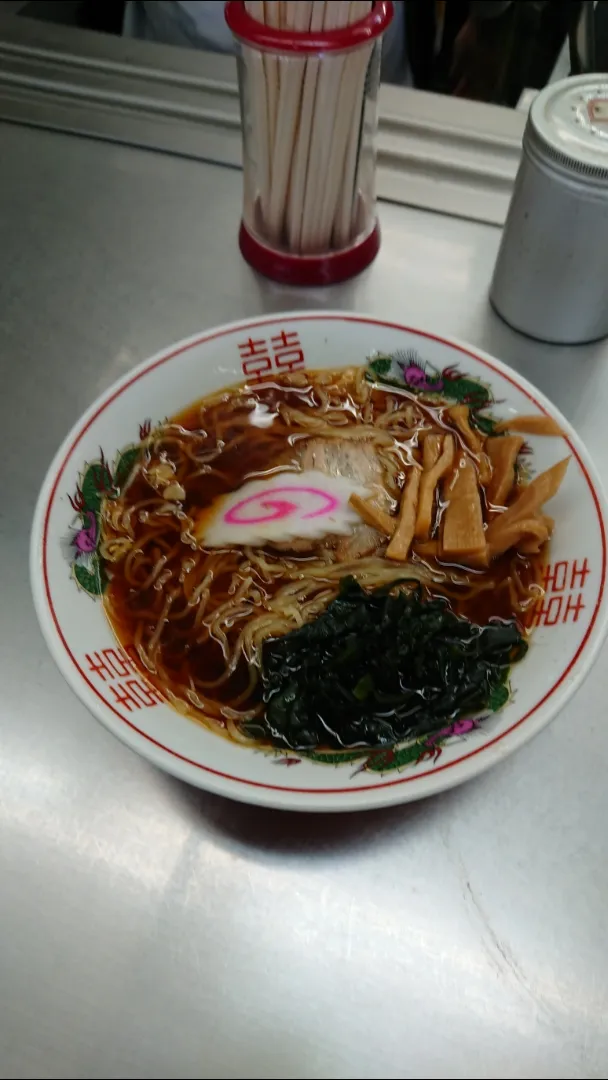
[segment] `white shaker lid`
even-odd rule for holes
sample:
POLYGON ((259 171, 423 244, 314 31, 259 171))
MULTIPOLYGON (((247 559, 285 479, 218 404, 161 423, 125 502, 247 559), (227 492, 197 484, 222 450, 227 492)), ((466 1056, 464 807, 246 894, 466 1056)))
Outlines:
POLYGON ((561 80, 544 88, 533 101, 523 143, 561 172, 594 182, 608 181, 608 74, 587 74, 561 80))

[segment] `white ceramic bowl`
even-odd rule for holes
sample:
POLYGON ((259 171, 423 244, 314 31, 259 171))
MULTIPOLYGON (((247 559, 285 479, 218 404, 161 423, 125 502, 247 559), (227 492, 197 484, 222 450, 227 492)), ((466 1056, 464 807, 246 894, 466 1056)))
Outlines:
POLYGON ((607 627, 606 570, 606 503, 588 454, 569 424, 539 392, 504 364, 463 345, 380 320, 341 313, 310 313, 277 315, 236 323, 191 338, 146 361, 101 396, 73 428, 51 464, 38 500, 31 539, 31 581, 36 608, 44 636, 63 675, 90 711, 126 744, 158 766, 193 784, 239 800, 290 809, 343 811, 376 807, 428 796, 475 776, 526 742, 554 717, 581 683, 596 657, 607 627), (361 364, 374 352, 415 354, 423 370, 412 374, 412 385, 441 377, 445 393, 459 400, 486 393, 495 415, 542 413, 555 417, 566 434, 564 438, 532 438, 534 471, 540 471, 571 452, 572 460, 566 478, 549 511, 556 520, 545 595, 527 657, 513 669, 509 703, 476 730, 444 734, 395 759, 325 766, 293 755, 261 753, 229 742, 175 711, 142 681, 128 654, 118 647, 102 608, 86 591, 95 544, 95 526, 89 509, 99 496, 97 481, 106 466, 115 474, 120 452, 137 442, 145 420, 159 421, 209 392, 248 376, 301 363, 314 368, 361 364))

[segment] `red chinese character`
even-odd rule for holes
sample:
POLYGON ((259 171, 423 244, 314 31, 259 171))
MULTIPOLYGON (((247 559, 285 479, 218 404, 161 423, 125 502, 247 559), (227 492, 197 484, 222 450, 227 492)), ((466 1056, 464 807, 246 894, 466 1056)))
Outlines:
POLYGON ((110 688, 117 704, 124 706, 127 712, 131 712, 135 709, 139 710, 142 706, 138 699, 132 695, 127 686, 121 684, 110 686, 110 688))
POLYGON ((287 332, 282 330, 280 334, 272 337, 271 341, 276 368, 280 371, 294 371, 303 368, 305 363, 304 356, 297 331, 287 332))
POLYGON ((154 685, 144 683, 143 680, 132 679, 126 682, 126 686, 130 691, 141 703, 145 707, 151 707, 164 702, 164 698, 154 685))
POLYGON ((153 686, 136 679, 130 679, 118 686, 110 687, 117 703, 124 706, 128 712, 145 707, 151 707, 159 703, 163 703, 164 699, 159 691, 153 686))
POLYGON ((584 610, 585 606, 582 599, 582 595, 580 592, 575 600, 573 593, 568 596, 563 618, 562 622, 567 623, 569 620, 569 616, 572 615, 571 621, 576 623, 578 621, 578 617, 581 611, 584 610))
POLYGON ((115 677, 111 669, 101 655, 97 651, 92 654, 85 654, 85 659, 88 663, 90 671, 98 675, 102 682, 110 681, 115 677))
POLYGON ((245 342, 239 344, 238 348, 241 355, 243 373, 248 381, 253 383, 262 381, 272 375, 272 363, 266 339, 255 340, 250 338, 245 342))
POLYGON ((563 597, 559 596, 553 596, 546 605, 542 600, 535 610, 531 622, 532 625, 538 625, 551 626, 555 625, 559 622, 562 608, 563 597))
POLYGON ((574 589, 577 587, 584 588, 586 578, 590 572, 587 558, 585 558, 581 567, 579 568, 577 560, 573 562, 570 584, 570 588, 574 589), (581 579, 577 582, 577 578, 581 579))
POLYGON ((255 340, 250 338, 245 342, 241 343, 237 346, 241 355, 241 359, 245 360, 253 357, 268 356, 268 350, 267 341, 264 339, 255 340))
POLYGON ((553 569, 549 564, 546 568, 544 578, 544 585, 547 592, 557 593, 563 592, 567 583, 568 561, 560 561, 553 566, 553 569))

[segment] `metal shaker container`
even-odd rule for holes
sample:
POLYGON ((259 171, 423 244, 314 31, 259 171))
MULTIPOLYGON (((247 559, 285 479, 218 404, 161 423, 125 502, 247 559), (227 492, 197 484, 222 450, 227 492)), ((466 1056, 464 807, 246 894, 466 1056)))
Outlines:
POLYGON ((529 336, 551 343, 574 344, 589 342, 608 335, 608 75, 589 74, 561 80, 541 90, 531 107, 523 141, 523 153, 491 284, 490 300, 497 312, 509 325, 529 336))

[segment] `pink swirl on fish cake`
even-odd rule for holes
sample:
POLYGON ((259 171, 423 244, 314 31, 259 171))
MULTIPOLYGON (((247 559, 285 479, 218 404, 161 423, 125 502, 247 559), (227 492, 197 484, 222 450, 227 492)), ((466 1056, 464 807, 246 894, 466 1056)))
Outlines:
POLYGON ((296 492, 322 500, 322 505, 301 515, 303 519, 315 518, 327 515, 336 510, 340 504, 338 498, 319 488, 290 485, 280 486, 265 492, 259 492, 244 499, 230 508, 224 515, 224 521, 229 524, 236 525, 256 525, 271 521, 276 521, 286 518, 303 509, 303 505, 284 499, 276 499, 269 497, 289 492, 296 492), (258 503, 261 510, 270 512, 255 516, 241 516, 244 509, 252 503, 258 503))

